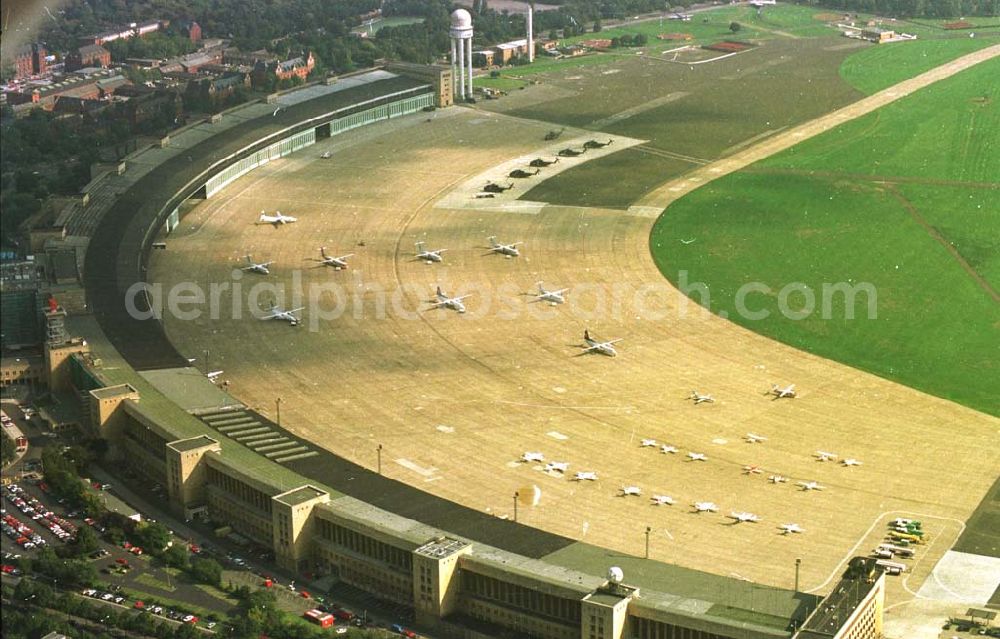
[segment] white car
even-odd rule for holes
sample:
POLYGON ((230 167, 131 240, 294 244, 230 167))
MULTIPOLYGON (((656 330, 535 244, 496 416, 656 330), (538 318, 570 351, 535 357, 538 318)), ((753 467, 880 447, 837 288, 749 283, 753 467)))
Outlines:
POLYGON ((348 628, 344 626, 340 626, 335 628, 335 633, 338 634, 345 634, 348 632, 348 628))

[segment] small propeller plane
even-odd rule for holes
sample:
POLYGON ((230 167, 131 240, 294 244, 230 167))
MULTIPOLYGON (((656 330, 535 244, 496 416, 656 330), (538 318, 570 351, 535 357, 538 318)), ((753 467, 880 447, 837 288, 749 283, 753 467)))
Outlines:
POLYGON ((302 307, 285 311, 275 304, 273 302, 268 310, 269 314, 261 317, 260 320, 271 320, 276 319, 286 321, 292 326, 298 326, 301 320, 294 314, 305 309, 302 307))
POLYGON ((733 519, 735 524, 744 523, 755 523, 761 520, 759 516, 753 513, 741 511, 733 511, 727 516, 732 519, 733 519))
POLYGON ((617 356, 617 352, 613 345, 614 344, 622 341, 622 338, 601 342, 597 341, 590 337, 589 330, 585 329, 584 336, 585 347, 583 345, 584 351, 580 354, 597 353, 613 357, 617 356))
POLYGON ((697 405, 701 403, 714 403, 714 399, 713 396, 706 394, 701 394, 696 390, 692 390, 689 399, 693 400, 694 404, 697 405))
POLYGON ((742 468, 744 474, 748 475, 757 474, 763 474, 763 469, 756 465, 747 465, 742 468))
POLYGON ((821 490, 825 489, 815 481, 811 481, 807 482, 798 482, 797 485, 801 487, 806 492, 814 490, 821 490))
POLYGON ((268 266, 274 263, 274 261, 270 261, 261 263, 255 263, 250 255, 246 255, 245 259, 247 262, 247 266, 241 268, 242 271, 249 271, 264 274, 269 274, 268 266))
POLYGON ((577 481, 596 481, 598 478, 596 471, 579 471, 575 473, 574 480, 577 481))
POLYGON ((640 447, 657 447, 657 440, 653 439, 642 439, 641 442, 640 447))
POLYGON ((795 389, 795 384, 791 384, 784 388, 780 388, 777 384, 773 384, 771 390, 765 394, 773 395, 773 399, 792 398, 797 397, 797 392, 795 389))
POLYGON ((674 505, 675 501, 672 497, 664 495, 656 495, 654 494, 651 498, 653 505, 674 505))
POLYGON ((783 524, 778 527, 782 530, 782 534, 800 533, 804 532, 804 529, 796 523, 789 523, 787 524, 783 524))
POLYGON ((325 247, 320 247, 321 258, 315 259, 314 261, 319 262, 320 266, 330 266, 337 270, 343 270, 348 268, 347 258, 351 257, 355 254, 348 254, 340 256, 330 256, 326 254, 325 247))
POLYGON ((442 255, 440 255, 448 249, 426 250, 424 249, 425 243, 421 241, 415 243, 417 260, 422 260, 429 264, 432 263, 439 263, 443 261, 442 255))
POLYGON ((435 308, 445 308, 454 310, 460 313, 465 313, 466 309, 462 301, 463 300, 471 296, 472 295, 467 295, 456 297, 449 297, 444 294, 440 286, 438 286, 436 290, 436 295, 437 301, 433 303, 432 309, 435 308))
POLYGON ((660 449, 662 454, 676 454, 680 450, 676 447, 671 445, 663 444, 660 449))
POLYGON ((814 455, 817 459, 817 461, 824 462, 829 461, 836 460, 838 456, 836 454, 824 451, 819 450, 814 453, 814 455))
POLYGON ((768 476, 768 481, 774 484, 787 483, 788 479, 783 476, 775 474, 768 476))
POLYGON ((694 452, 689 452, 687 455, 689 461, 707 461, 707 457, 706 454, 694 452))
POLYGON ((621 496, 641 496, 642 491, 640 487, 636 486, 624 486, 621 488, 622 494, 621 496))
POLYGON ((545 289, 542 285, 543 283, 540 281, 536 283, 539 292, 532 301, 537 302, 547 302, 553 306, 564 303, 565 301, 563 294, 569 290, 568 288, 559 289, 550 291, 545 289))
POLYGON ((694 502, 692 505, 697 513, 706 512, 718 512, 718 506, 713 502, 694 502))
POLYGON ((276 210, 275 215, 268 215, 262 210, 257 224, 270 224, 276 226, 288 224, 296 222, 297 218, 285 215, 276 210))
POLYGON ((536 462, 544 462, 544 457, 543 453, 539 452, 524 452, 521 457, 521 461, 529 463, 536 462))
POLYGON ((545 467, 546 472, 553 471, 561 473, 565 473, 568 469, 569 463, 567 462, 559 462, 553 461, 547 463, 545 467))
POLYGON ((862 465, 862 462, 856 459, 852 458, 847 458, 841 461, 843 466, 848 466, 846 467, 854 466, 858 466, 862 465))
POLYGON ((761 443, 767 441, 767 438, 753 433, 747 433, 745 436, 745 442, 752 444, 757 443, 761 443))
POLYGON ((516 257, 520 255, 519 251, 516 247, 524 242, 517 242, 510 244, 503 244, 498 242, 496 236, 490 236, 488 239, 490 245, 489 249, 491 253, 497 253, 509 258, 512 257, 516 257))
POLYGON ((326 151, 319 157, 322 159, 330 159, 332 156, 332 152, 330 151, 326 151))

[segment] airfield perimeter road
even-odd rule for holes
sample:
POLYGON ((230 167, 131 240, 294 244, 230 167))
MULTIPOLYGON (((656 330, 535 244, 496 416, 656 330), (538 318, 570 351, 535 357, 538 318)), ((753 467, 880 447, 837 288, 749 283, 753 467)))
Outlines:
MULTIPOLYGON (((310 330, 319 309, 306 310, 303 328, 228 316, 183 321, 168 315, 165 330, 180 352, 194 358, 211 348, 213 366, 224 370, 232 393, 266 416, 280 396, 282 426, 354 462, 374 469, 379 444, 384 475, 499 517, 512 515, 512 494, 541 492, 537 505, 523 504, 518 517, 523 523, 610 549, 593 558, 594 568, 643 552, 645 525, 651 525, 651 557, 706 571, 790 587, 795 557, 801 557, 804 589, 822 593, 852 554, 868 552, 890 516, 918 516, 932 536, 907 583, 915 590, 992 484, 989 471, 1000 464, 993 442, 1000 420, 778 343, 700 310, 668 282, 658 272, 647 248, 653 214, 685 191, 957 71, 1000 52, 994 46, 737 154, 659 188, 631 211, 500 202, 492 209, 439 204, 445 196, 509 158, 540 152, 548 125, 459 107, 352 131, 256 170, 193 210, 150 264, 151 282, 231 282, 231 271, 246 254, 276 262, 269 278, 242 277, 245 291, 254 283, 341 285, 347 312, 310 330), (528 449, 600 474, 600 481, 577 483, 516 460, 528 449), (584 326, 603 338, 624 337, 619 358, 575 357, 584 326), (468 314, 425 310, 436 283, 452 293, 474 285, 468 314), (539 308, 524 296, 538 279, 553 287, 572 287, 565 307, 539 308), (490 234, 527 242, 519 259, 485 256, 482 247, 490 234), (349 271, 307 268, 323 243, 331 253, 355 253, 349 271), (277 229, 252 224, 260 208, 295 214, 300 223, 277 229), (413 262, 413 241, 450 249, 441 265, 413 262), (863 459, 864 465, 853 469, 814 460, 817 448, 863 459), (773 401, 761 395, 771 383, 798 383, 800 399, 773 401), (769 485, 765 477, 741 474, 746 463, 793 478, 791 485, 769 485), (762 524, 724 525, 729 510, 751 510, 763 516, 762 524), (678 446, 679 456, 638 447, 645 436, 678 446), (715 500, 723 512, 695 516, 686 505, 696 500, 715 500), (693 388, 716 395, 718 402, 696 407, 685 399, 693 388), (652 507, 647 496, 658 492, 676 497, 677 506, 652 507), (793 521, 807 529, 803 535, 780 536, 777 525, 793 521), (616 497, 625 483, 644 487, 642 499, 616 497), (805 492, 793 487, 798 480, 816 480, 828 490, 805 492), (377 288, 390 292, 389 311, 379 317, 377 288), (764 445, 742 442, 748 430, 770 437, 764 445), (708 463, 683 461, 686 451, 707 452, 708 463), (944 464, 939 454, 943 441, 960 465, 944 464), (617 289, 627 294, 619 305, 608 302, 617 289), (395 291, 402 311, 390 308, 395 291), (479 316, 489 300, 493 311, 479 316)), ((545 557, 547 562, 578 566, 586 550, 572 545, 545 557)), ((321 299, 326 310, 337 301, 329 291, 321 299)))

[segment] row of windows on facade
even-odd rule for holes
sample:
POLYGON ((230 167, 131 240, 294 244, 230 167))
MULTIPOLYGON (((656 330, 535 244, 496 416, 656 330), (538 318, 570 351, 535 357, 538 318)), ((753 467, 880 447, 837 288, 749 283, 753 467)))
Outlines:
POLYGON ((411 552, 390 545, 324 519, 319 519, 318 526, 320 537, 361 555, 386 563, 408 573, 412 574, 412 556, 411 552))
POLYGON ((505 606, 540 616, 579 626, 581 619, 581 605, 579 601, 542 593, 534 589, 503 581, 464 569, 461 574, 461 592, 484 599, 498 602, 505 606))
POLYGON ((224 473, 209 465, 207 475, 207 481, 209 485, 214 486, 261 511, 270 515, 272 511, 272 501, 270 496, 224 473))

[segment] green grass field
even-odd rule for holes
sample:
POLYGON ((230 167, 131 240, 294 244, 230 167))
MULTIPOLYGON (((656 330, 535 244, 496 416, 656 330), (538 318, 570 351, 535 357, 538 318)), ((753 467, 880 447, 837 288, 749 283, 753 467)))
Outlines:
MULTIPOLYGON (((1000 283, 1000 154, 996 151, 1000 138, 1000 90, 992 79, 1000 76, 1000 60, 994 59, 694 192, 672 205, 656 224, 650 239, 654 257, 665 276, 677 283, 679 272, 710 285, 712 311, 724 311, 736 322, 787 343, 992 414, 1000 414, 1000 339, 1000 305, 995 295, 1000 283), (877 319, 844 319, 843 300, 832 305, 833 319, 820 317, 822 284, 871 282, 878 294, 877 319), (778 291, 791 282, 802 282, 815 292, 818 312, 804 319, 787 319, 779 313, 778 291), (750 294, 745 305, 752 310, 769 310, 769 318, 756 320, 741 316, 736 305, 737 290, 748 282, 762 282, 771 292, 750 294), (686 246, 677 240, 694 237, 699 241, 686 246)), ((788 302, 793 309, 801 308, 803 296, 796 292, 788 302)), ((858 314, 867 310, 865 295, 859 295, 858 314)))
POLYGON ((867 94, 871 94, 969 53, 1000 42, 1000 35, 973 37, 926 39, 868 47, 848 57, 841 66, 840 75, 850 85, 867 94))

